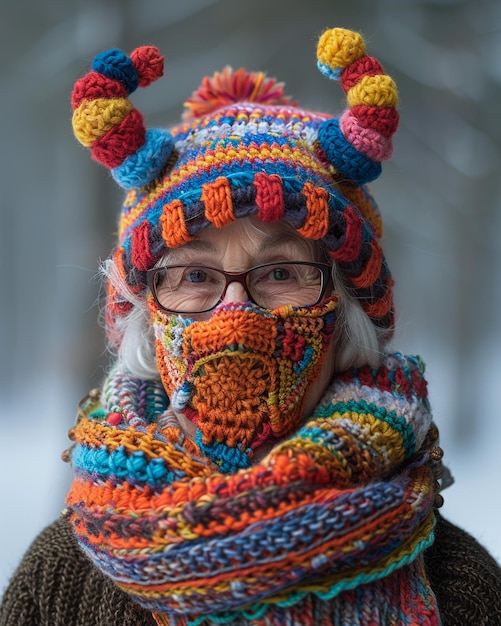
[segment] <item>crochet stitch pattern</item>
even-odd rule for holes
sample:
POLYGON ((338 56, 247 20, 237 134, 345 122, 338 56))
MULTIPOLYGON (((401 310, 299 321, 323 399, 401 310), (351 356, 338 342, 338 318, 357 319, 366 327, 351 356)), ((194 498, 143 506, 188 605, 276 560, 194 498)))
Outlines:
POLYGON ((147 385, 116 371, 110 373, 100 407, 92 398, 81 407, 81 417, 71 434, 75 442, 72 454, 75 477, 67 499, 72 524, 80 544, 92 561, 140 604, 154 612, 158 624, 256 624, 264 626, 296 624, 335 626, 378 623, 440 625, 435 602, 423 568, 422 551, 433 541, 433 478, 424 444, 431 422, 420 360, 390 354, 379 370, 355 369, 334 380, 317 409, 298 432, 275 447, 265 459, 251 467, 228 475, 217 471, 185 436, 171 413, 162 410, 163 385, 152 381, 147 385))
MULTIPOLYGON (((183 123, 170 130, 145 130, 140 114, 126 97, 139 85, 144 86, 161 75, 162 60, 156 48, 138 48, 128 57, 116 49, 98 57, 91 72, 76 83, 73 98, 75 136, 92 151, 93 156, 109 168, 119 184, 128 190, 120 218, 118 246, 112 256, 133 294, 145 293, 145 272, 156 264, 169 248, 180 246, 191 240, 202 229, 212 225, 220 228, 241 217, 256 215, 263 221, 288 220, 303 237, 320 241, 346 278, 355 296, 376 325, 391 333, 394 319, 391 276, 379 242, 382 232, 381 216, 365 184, 380 176, 381 162, 392 155, 391 138, 398 126, 397 91, 393 80, 387 76, 378 61, 366 55, 364 42, 360 34, 336 27, 322 34, 317 53, 319 71, 340 83, 350 108, 339 118, 298 108, 283 92, 283 85, 259 72, 232 71, 229 67, 205 80, 187 101, 183 123)), ((119 344, 114 321, 130 309, 130 303, 110 286, 107 310, 109 337, 119 344)))
POLYGON ((210 320, 198 322, 158 310, 151 298, 152 323, 156 337, 157 366, 174 411, 181 412, 197 425, 197 442, 203 454, 215 462, 221 471, 228 472, 252 465, 254 448, 265 443, 276 442, 292 433, 300 423, 304 401, 309 387, 317 378, 333 336, 338 298, 337 294, 320 304, 310 307, 293 307, 288 305, 272 311, 248 304, 222 305, 215 310, 210 320))

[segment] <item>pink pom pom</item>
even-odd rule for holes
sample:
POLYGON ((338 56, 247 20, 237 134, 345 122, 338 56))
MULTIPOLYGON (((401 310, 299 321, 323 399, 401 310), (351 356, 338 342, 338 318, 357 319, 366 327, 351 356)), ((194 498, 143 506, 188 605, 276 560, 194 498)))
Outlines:
POLYGON ((156 46, 143 46, 134 50, 130 55, 130 57, 137 71, 140 87, 146 87, 148 86, 162 76, 164 71, 164 58, 156 46))
POLYGON ((340 118, 340 127, 347 141, 353 145, 357 150, 373 161, 380 162, 391 158, 393 148, 391 140, 375 130, 370 128, 363 128, 359 123, 356 117, 352 115, 350 111, 346 111, 340 118))

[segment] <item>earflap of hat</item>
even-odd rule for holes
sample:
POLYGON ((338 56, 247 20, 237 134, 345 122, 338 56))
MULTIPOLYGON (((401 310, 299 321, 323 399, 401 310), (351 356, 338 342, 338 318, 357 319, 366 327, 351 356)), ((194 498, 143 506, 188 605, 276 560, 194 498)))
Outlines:
POLYGON ((399 116, 396 107, 398 103, 397 89, 393 80, 386 74, 377 60, 365 54, 365 44, 359 33, 339 28, 335 28, 326 31, 319 39, 317 51, 318 67, 323 74, 334 80, 339 81, 347 97, 348 108, 339 119, 333 118, 326 121, 319 130, 318 138, 320 145, 330 162, 341 175, 360 185, 376 179, 381 174, 381 162, 390 158, 392 154, 392 136, 398 128, 399 116))
POLYGON ((97 55, 92 64, 92 70, 76 82, 72 93, 73 127, 76 138, 90 150, 93 158, 107 167, 118 184, 126 190, 142 187, 157 177, 169 159, 174 144, 171 132, 161 129, 145 129, 142 115, 129 101, 128 96, 139 87, 145 87, 163 75, 163 58, 156 47, 145 46, 135 49, 129 57, 116 48, 97 55))

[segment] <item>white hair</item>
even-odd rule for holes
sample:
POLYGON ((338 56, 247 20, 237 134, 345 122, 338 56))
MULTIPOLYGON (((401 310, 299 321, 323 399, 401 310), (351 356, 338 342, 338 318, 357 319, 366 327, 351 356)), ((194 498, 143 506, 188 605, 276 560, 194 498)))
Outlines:
POLYGON ((335 263, 333 263, 332 270, 333 290, 339 294, 340 300, 334 340, 338 343, 335 355, 334 371, 340 372, 350 367, 360 367, 364 365, 369 365, 376 368, 380 365, 389 339, 389 332, 376 326, 371 320, 360 304, 349 291, 335 263))
MULTIPOLYGON (((109 351, 113 354, 121 367, 140 379, 160 379, 156 363, 155 342, 145 296, 138 296, 132 293, 121 276, 113 260, 109 259, 102 264, 101 272, 105 279, 110 281, 115 290, 132 305, 129 313, 116 319, 114 332, 120 339, 118 347, 108 346, 109 351)), ((342 371, 350 367, 359 367, 367 364, 373 367, 380 365, 385 345, 387 342, 388 332, 375 326, 356 299, 351 295, 335 263, 333 263, 332 271, 333 291, 339 294, 340 300, 334 340, 337 344, 335 355, 334 371, 342 371)))

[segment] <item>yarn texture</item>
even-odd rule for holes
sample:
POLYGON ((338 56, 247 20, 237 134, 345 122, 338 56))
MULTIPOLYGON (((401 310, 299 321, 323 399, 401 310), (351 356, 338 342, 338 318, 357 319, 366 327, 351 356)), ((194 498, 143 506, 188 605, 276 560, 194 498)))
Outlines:
MULTIPOLYGON (((154 626, 158 623, 149 612, 143 609, 95 567, 79 548, 71 528, 64 517, 44 530, 29 549, 5 591, 0 609, 0 626, 36 625, 41 626, 87 626, 91 625, 154 626)), ((501 622, 501 571, 492 557, 469 535, 437 514, 436 540, 424 553, 425 567, 439 604, 442 626, 498 626, 501 622)), ((298 624, 302 626, 317 626, 322 623, 313 597, 310 607, 311 611, 302 615, 298 624)), ((233 622, 232 626, 249 626, 243 619, 233 622)), ((184 624, 181 618, 177 623, 184 624)))
POLYGON ((101 402, 91 398, 81 408, 81 418, 71 435, 76 441, 71 455, 76 475, 67 500, 76 538, 93 563, 136 601, 154 613, 159 624, 345 624, 350 614, 365 624, 363 615, 387 615, 378 623, 439 625, 438 610, 423 567, 422 552, 433 542, 435 484, 424 445, 431 422, 420 361, 391 354, 379 370, 355 369, 335 379, 316 411, 293 436, 278 444, 264 460, 249 468, 224 475, 182 431, 169 409, 160 383, 139 381, 115 370, 108 379, 101 402))

